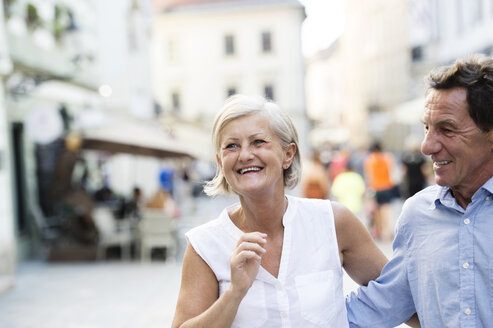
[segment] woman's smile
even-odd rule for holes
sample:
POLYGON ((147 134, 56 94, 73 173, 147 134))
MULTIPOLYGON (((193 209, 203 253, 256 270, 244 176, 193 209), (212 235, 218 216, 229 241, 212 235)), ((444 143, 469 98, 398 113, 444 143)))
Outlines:
POLYGON ((242 168, 236 171, 242 175, 251 173, 255 173, 260 171, 264 168, 257 166, 252 166, 250 167, 242 168))

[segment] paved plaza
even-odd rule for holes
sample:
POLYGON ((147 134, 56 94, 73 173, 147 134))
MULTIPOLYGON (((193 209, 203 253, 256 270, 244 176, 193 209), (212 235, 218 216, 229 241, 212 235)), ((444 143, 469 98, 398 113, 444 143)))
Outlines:
MULTIPOLYGON (((176 303, 180 283, 181 259, 185 245, 184 232, 191 227, 184 226, 179 232, 180 245, 176 260, 165 261, 158 258, 151 262, 143 263, 138 260, 120 261, 117 257, 107 261, 68 263, 51 263, 43 261, 29 261, 20 263, 15 278, 13 288, 0 295, 0 327, 12 328, 137 328, 170 327, 176 303)), ((201 205, 198 213, 206 214, 204 218, 214 217, 229 200, 225 200, 221 205, 207 208, 212 202, 201 205)), ((357 284, 345 275, 344 288, 346 293, 357 288, 357 284)), ((388 257, 391 253, 391 244, 387 243, 379 245, 388 257)), ((198 225, 202 220, 195 218, 198 225)))
MULTIPOLYGON (((20 263, 14 287, 0 296, 0 327, 18 328, 101 328, 170 327, 178 293, 180 280, 180 261, 166 262, 156 260, 150 263, 110 261, 91 263, 69 263, 57 264, 38 261, 20 263)), ((353 281, 346 276, 344 282, 346 292, 357 287, 353 281)), ((382 249, 388 254, 390 250, 390 244, 382 244, 382 249)))

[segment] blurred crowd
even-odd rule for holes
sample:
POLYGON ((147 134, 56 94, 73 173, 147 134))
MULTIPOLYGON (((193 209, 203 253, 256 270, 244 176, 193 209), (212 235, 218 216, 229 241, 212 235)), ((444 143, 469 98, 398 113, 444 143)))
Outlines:
POLYGON ((380 141, 376 140, 367 148, 361 147, 357 148, 349 145, 341 145, 330 149, 318 150, 313 151, 309 160, 304 165, 301 192, 303 197, 335 200, 343 204, 359 217, 367 227, 375 239, 386 241, 392 241, 394 234, 394 224, 398 211, 392 211, 393 204, 399 205, 406 199, 428 186, 432 173, 431 162, 420 152, 420 141, 411 137, 406 140, 404 151, 398 153, 385 150, 380 141))

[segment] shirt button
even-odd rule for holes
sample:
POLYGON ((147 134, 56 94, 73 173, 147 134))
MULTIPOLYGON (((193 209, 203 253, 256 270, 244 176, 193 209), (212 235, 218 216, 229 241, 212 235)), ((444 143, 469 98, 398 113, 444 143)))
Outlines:
POLYGON ((486 199, 487 201, 490 200, 490 196, 487 196, 486 199))
POLYGON ((463 268, 468 269, 469 268, 469 264, 470 263, 466 262, 464 263, 463 264, 463 268))
POLYGON ((464 312, 466 315, 470 315, 471 313, 471 309, 470 308, 466 308, 464 312))
POLYGON ((464 223, 467 225, 468 224, 470 224, 470 220, 471 219, 468 218, 464 219, 464 223))

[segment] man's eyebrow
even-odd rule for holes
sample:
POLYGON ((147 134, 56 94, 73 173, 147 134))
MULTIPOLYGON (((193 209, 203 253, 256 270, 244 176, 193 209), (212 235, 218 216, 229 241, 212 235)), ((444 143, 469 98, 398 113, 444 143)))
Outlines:
POLYGON ((448 120, 445 120, 437 122, 436 126, 445 126, 455 128, 457 128, 457 126, 454 121, 448 120))

